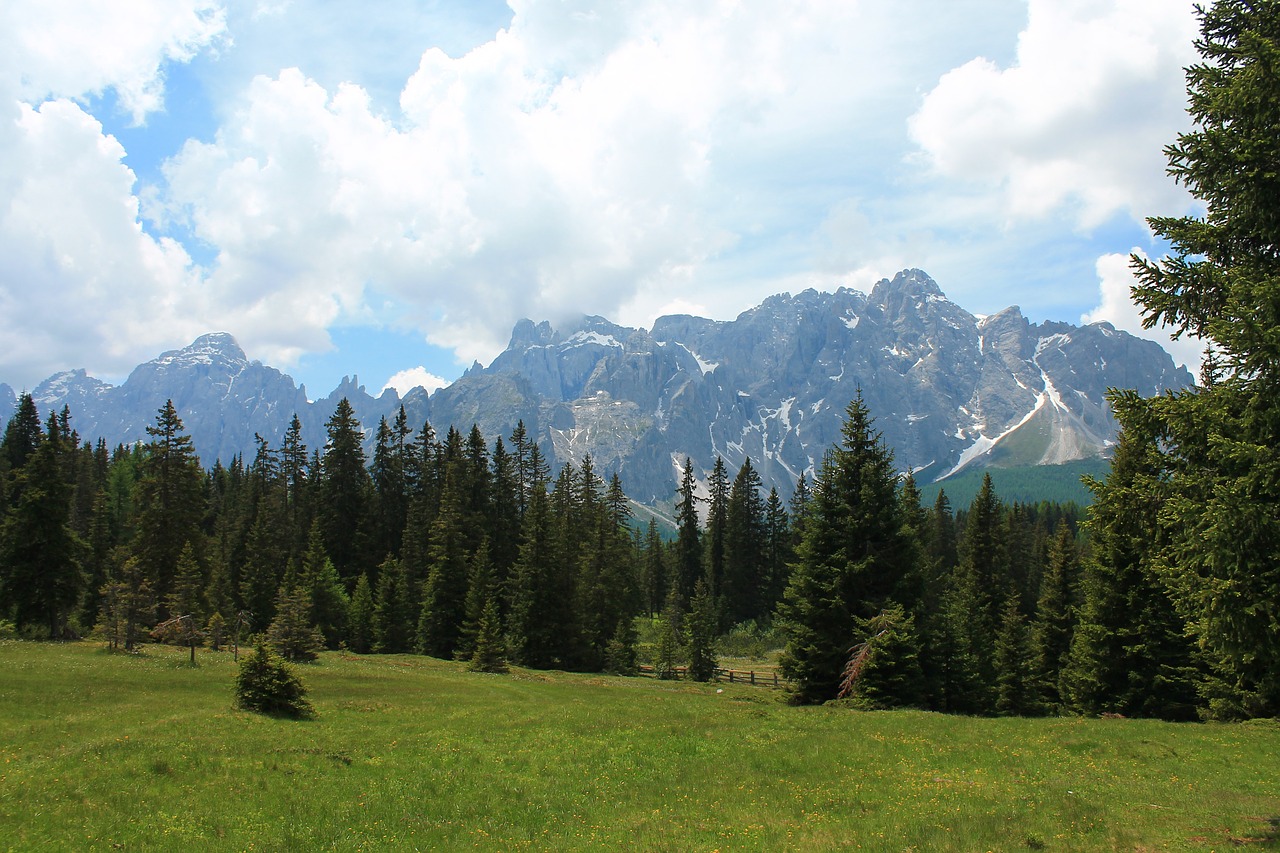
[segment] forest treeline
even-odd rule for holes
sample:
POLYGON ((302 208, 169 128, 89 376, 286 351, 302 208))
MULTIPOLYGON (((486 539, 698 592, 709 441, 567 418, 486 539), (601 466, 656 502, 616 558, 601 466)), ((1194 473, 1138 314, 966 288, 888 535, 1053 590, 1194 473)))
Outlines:
POLYGON ((788 641, 782 664, 798 702, 824 701, 842 694, 867 707, 917 707, 959 713, 1109 712, 1191 719, 1205 671, 1154 577, 1119 578, 1094 561, 1076 505, 1002 503, 988 481, 970 506, 953 513, 944 491, 926 508, 912 479, 900 477, 860 398, 850 404, 842 444, 829 452, 812 483, 802 475, 788 501, 763 488, 749 460, 732 476, 721 459, 701 486, 687 461, 675 495, 676 530, 663 535, 654 519, 638 524, 616 473, 606 480, 589 458, 555 472, 522 426, 489 444, 478 428, 437 436, 430 423, 411 429, 404 414, 377 425, 370 459, 363 449, 364 429, 344 399, 329 418, 324 448, 303 446, 296 418, 278 448, 260 440, 255 457, 204 470, 171 402, 158 412, 146 443, 113 448, 79 441, 66 410, 42 422, 30 395, 23 395, 0 444, 5 515, 0 532, 0 606, 20 631, 59 638, 95 630, 111 645, 132 648, 162 624, 168 642, 225 642, 230 633, 266 634, 286 656, 305 659, 318 648, 512 661, 529 667, 635 672, 638 620, 656 619, 658 669, 686 661, 694 678, 714 673, 716 638, 738 625, 775 626, 788 641))

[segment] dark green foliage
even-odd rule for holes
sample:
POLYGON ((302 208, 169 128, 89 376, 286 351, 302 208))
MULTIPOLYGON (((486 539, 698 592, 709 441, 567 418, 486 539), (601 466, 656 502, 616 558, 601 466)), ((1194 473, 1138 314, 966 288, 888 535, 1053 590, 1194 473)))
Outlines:
POLYGON ((1066 704, 1060 688, 1061 675, 1067 666, 1077 615, 1074 603, 1078 572, 1078 558, 1073 534, 1067 524, 1060 523, 1050 548, 1048 565, 1039 586, 1039 595, 1031 637, 1030 655, 1031 677, 1038 704, 1048 710, 1062 709, 1066 704))
POLYGON ((1184 622, 1176 612, 1166 586, 1155 573, 1152 563, 1160 544, 1158 520, 1164 488, 1160 453, 1155 443, 1126 429, 1120 435, 1109 477, 1092 485, 1096 495, 1087 523, 1092 535, 1092 558, 1084 564, 1083 600, 1061 683, 1065 699, 1075 711, 1090 714, 1112 713, 1173 719, 1194 719, 1198 684, 1203 680, 1194 643, 1186 635, 1184 622))
POLYGON ((156 601, 148 578, 136 559, 131 558, 122 564, 117 576, 110 578, 100 591, 102 605, 97 630, 106 640, 109 648, 135 652, 155 620, 156 612, 156 601))
POLYGON ((373 629, 374 651, 381 653, 403 653, 411 650, 413 633, 412 615, 409 603, 407 581, 402 563, 389 555, 379 568, 377 590, 373 615, 373 629))
POLYGON ((367 574, 362 574, 358 579, 351 597, 347 621, 347 645, 354 653, 363 654, 372 652, 374 644, 374 621, 375 605, 370 582, 367 574))
POLYGON ((333 564, 324 552, 322 534, 318 524, 313 524, 309 538, 309 546, 304 558, 299 582, 309 596, 312 620, 323 636, 326 648, 337 649, 343 637, 350 603, 347 593, 333 564))
MULTIPOLYGON (((771 538, 764 502, 760 495, 761 482, 747 458, 736 476, 729 492, 725 514, 724 555, 719 594, 723 605, 723 624, 730 625, 765 617, 772 609, 768 548, 781 544, 771 538)), ((774 531, 774 536, 782 536, 781 532, 774 531)))
POLYGON ((0 524, 0 601, 11 608, 16 625, 37 628, 51 638, 63 638, 68 619, 78 604, 83 591, 81 563, 85 547, 70 525, 72 490, 65 477, 65 455, 68 451, 56 428, 56 420, 51 418, 49 434, 25 457, 25 466, 15 472, 9 492, 11 503, 0 524))
POLYGON ((1011 716, 1026 715, 1038 709, 1035 699, 1030 670, 1030 646, 1027 620, 1021 611, 1020 596, 1015 592, 1010 592, 1006 598, 1002 610, 993 652, 993 662, 996 675, 996 690, 995 711, 1002 715, 1011 716))
POLYGON ((277 658, 264 643, 260 643, 240 664, 235 689, 236 706, 240 709, 269 715, 300 719, 314 717, 314 709, 306 698, 307 691, 300 679, 284 661, 277 658))
POLYGON ((680 640, 683 618, 678 591, 673 587, 669 593, 663 614, 659 619, 658 634, 658 641, 654 657, 655 674, 659 679, 670 680, 677 678, 679 665, 681 661, 681 650, 682 644, 680 640))
POLYGON ((452 658, 459 645, 466 604, 469 554, 467 547, 468 534, 464 526, 462 501, 464 494, 455 474, 449 473, 441 500, 441 511, 433 524, 428 559, 429 570, 423 593, 421 610, 416 635, 417 648, 420 653, 442 658, 452 658))
POLYGON ((326 424, 327 441, 321 461, 319 491, 321 501, 317 517, 322 527, 326 551, 344 581, 354 577, 369 568, 368 552, 367 519, 372 488, 370 475, 366 469, 361 426, 345 396, 337 405, 334 413, 326 424))
POLYGON ((146 428, 151 440, 144 448, 136 494, 138 507, 135 538, 132 549, 160 601, 166 601, 172 590, 174 576, 180 556, 188 543, 198 543, 203 539, 200 525, 204 508, 204 476, 193 448, 191 437, 185 434, 182 422, 170 399, 157 413, 155 425, 146 428))
POLYGON ((324 649, 324 637, 314 624, 311 613, 310 596, 303 587, 281 588, 276 608, 276 615, 267 632, 268 641, 272 649, 286 660, 293 662, 308 662, 316 659, 320 650, 324 649))
POLYGON ((701 534, 697 508, 698 499, 695 493, 695 482, 691 458, 686 458, 679 488, 676 509, 677 537, 674 552, 674 575, 672 584, 683 602, 687 602, 693 593, 694 586, 703 573, 701 534))
POLYGON ((479 621, 474 644, 474 650, 471 655, 468 669, 475 672, 500 673, 507 671, 506 656, 506 649, 501 630, 501 621, 496 596, 486 602, 479 621))
POLYGON ((1224 0, 1200 11, 1201 36, 1196 45, 1202 60, 1188 70, 1189 113, 1196 126, 1166 148, 1170 174, 1206 207, 1204 217, 1148 219, 1154 233, 1171 244, 1170 254, 1154 262, 1135 256, 1131 261, 1138 281, 1132 291, 1147 326, 1163 324, 1206 341, 1212 350, 1202 372, 1202 387, 1151 399, 1117 391, 1111 400, 1122 427, 1154 438, 1160 451, 1158 534, 1165 540, 1150 565, 1169 590, 1175 606, 1218 674, 1210 711, 1227 716, 1280 714, 1280 417, 1280 168, 1280 134, 1280 3, 1224 0))
POLYGON ((188 542, 180 555, 174 581, 174 585, 167 602, 167 609, 171 616, 190 616, 202 625, 205 620, 204 592, 206 584, 202 569, 198 561, 193 547, 188 542))
POLYGON ((633 619, 621 619, 607 645, 604 670, 614 675, 633 676, 638 674, 638 635, 633 619))
POLYGON ((860 634, 867 639, 851 650, 838 695, 851 700, 856 706, 871 709, 886 709, 908 707, 922 707, 926 701, 924 674, 919 661, 920 647, 912 617, 899 604, 891 603, 885 610, 865 622, 860 634))
POLYGON ((797 562, 780 611, 790 638, 782 660, 783 673, 793 682, 792 701, 810 703, 835 698, 850 645, 855 639, 858 619, 876 615, 903 592, 903 582, 913 573, 916 555, 903 524, 892 455, 872 426, 873 420, 859 394, 848 406, 841 445, 827 453, 806 516, 804 538, 797 552, 797 562))
POLYGON ((696 585, 685 622, 687 642, 688 674, 690 679, 701 682, 711 681, 715 676, 717 665, 715 642, 717 634, 717 618, 714 598, 705 580, 700 580, 696 585))

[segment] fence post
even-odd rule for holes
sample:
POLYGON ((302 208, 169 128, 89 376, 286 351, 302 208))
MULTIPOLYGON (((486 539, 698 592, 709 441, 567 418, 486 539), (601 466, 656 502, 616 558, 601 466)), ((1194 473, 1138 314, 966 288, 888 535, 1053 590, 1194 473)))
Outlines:
POLYGON ((749 673, 750 677, 750 684, 754 686, 756 683, 755 677, 755 673, 756 672, 752 671, 749 673))

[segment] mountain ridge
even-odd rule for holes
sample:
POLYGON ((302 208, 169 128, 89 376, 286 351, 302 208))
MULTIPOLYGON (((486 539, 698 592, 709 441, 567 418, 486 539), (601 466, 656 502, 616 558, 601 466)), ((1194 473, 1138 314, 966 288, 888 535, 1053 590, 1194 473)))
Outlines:
MULTIPOLYGON (((114 443, 146 440, 145 429, 166 399, 173 400, 205 464, 254 455, 256 433, 276 447, 295 412, 310 450, 324 448, 324 424, 341 398, 348 397, 371 445, 379 418, 393 419, 402 404, 413 429, 429 419, 439 435, 452 425, 464 431, 476 423, 489 441, 508 436, 520 420, 556 464, 579 462, 590 453, 599 471, 618 471, 629 494, 645 504, 669 499, 686 455, 702 476, 720 456, 733 471, 749 456, 764 484, 787 495, 802 472, 811 476, 827 449, 839 440, 845 407, 860 392, 900 467, 932 482, 977 465, 1053 464, 1104 455, 1117 430, 1104 397, 1107 387, 1127 387, 1148 395, 1191 385, 1191 375, 1156 344, 1114 329, 1110 324, 1030 323, 1015 305, 983 318, 949 301, 936 282, 920 270, 905 270, 864 293, 850 289, 777 294, 727 322, 677 314, 660 317, 650 330, 629 328, 594 315, 557 327, 524 319, 514 325, 508 347, 487 366, 476 364, 449 386, 430 394, 418 387, 402 397, 392 388, 374 398, 353 376, 315 402, 286 373, 249 359, 230 334, 214 332, 138 366, 120 386, 111 386, 77 370, 55 374, 31 392, 42 412, 68 406, 80 435, 114 443)), ((0 417, 12 410, 12 389, 0 385, 0 417)))

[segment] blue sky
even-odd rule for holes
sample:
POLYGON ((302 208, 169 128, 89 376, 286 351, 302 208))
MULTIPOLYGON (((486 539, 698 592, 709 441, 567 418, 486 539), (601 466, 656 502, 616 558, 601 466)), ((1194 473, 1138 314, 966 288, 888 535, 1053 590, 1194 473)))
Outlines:
MULTIPOLYGON (((848 286, 862 290, 906 267, 924 268, 961 307, 987 314, 1016 303, 1031 320, 1108 321, 1139 334, 1125 259, 1132 249, 1158 256, 1143 218, 1196 210, 1165 174, 1161 147, 1187 126, 1182 68, 1195 60, 1192 3, 1179 0, 756 0, 653 0, 640 4, 553 0, 389 0, 364 8, 338 0, 138 0, 113 6, 63 0, 12 0, 0 8, 0 339, 0 380, 26 389, 55 371, 80 367, 116 382, 134 365, 214 329, 233 333, 251 357, 287 370, 318 398, 351 373, 376 394, 385 384, 435 386, 498 354, 519 318, 565 322, 584 312, 645 328, 665 312, 729 319, 775 292, 848 286)), ((1148 331, 1194 368, 1197 348, 1148 331)))

